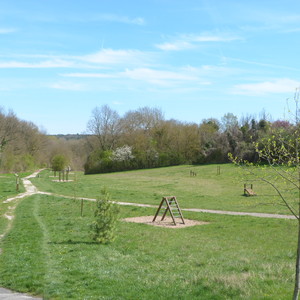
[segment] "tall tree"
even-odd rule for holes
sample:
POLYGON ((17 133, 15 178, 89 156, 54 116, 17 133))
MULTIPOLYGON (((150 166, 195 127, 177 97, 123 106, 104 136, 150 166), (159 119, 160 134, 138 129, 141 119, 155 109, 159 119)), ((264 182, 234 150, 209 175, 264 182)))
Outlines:
POLYGON ((119 136, 120 130, 120 117, 118 113, 110 108, 108 105, 102 105, 104 106, 94 108, 92 112, 92 116, 87 125, 88 131, 96 136, 100 147, 103 151, 108 150, 112 150, 115 146, 117 142, 119 136))

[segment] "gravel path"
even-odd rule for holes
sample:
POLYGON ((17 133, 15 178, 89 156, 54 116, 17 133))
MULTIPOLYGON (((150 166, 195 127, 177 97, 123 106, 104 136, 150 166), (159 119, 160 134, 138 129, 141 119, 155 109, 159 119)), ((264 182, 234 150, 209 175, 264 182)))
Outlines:
POLYGON ((32 300, 43 299, 41 298, 33 297, 28 295, 15 292, 12 291, 7 289, 1 288, 0 289, 0 299, 3 300, 32 300))

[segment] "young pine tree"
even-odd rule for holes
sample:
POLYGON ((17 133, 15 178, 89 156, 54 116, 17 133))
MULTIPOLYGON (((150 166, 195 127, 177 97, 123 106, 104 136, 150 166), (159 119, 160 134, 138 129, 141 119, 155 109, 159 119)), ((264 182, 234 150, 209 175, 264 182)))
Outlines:
POLYGON ((99 243, 104 244, 111 242, 115 239, 115 232, 118 215, 119 211, 118 207, 114 203, 110 201, 110 195, 105 188, 102 192, 102 197, 97 199, 96 205, 96 209, 94 214, 95 218, 94 222, 90 225, 92 232, 92 238, 99 243))

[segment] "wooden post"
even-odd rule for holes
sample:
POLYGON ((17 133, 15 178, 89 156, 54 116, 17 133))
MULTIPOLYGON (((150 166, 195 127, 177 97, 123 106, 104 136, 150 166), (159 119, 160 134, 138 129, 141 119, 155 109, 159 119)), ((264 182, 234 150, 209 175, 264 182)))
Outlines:
POLYGON ((15 174, 16 178, 16 191, 19 192, 19 185, 20 179, 18 174, 15 174))
POLYGON ((83 217, 83 199, 81 199, 81 217, 83 217))
POLYGON ((74 201, 77 197, 77 176, 75 172, 74 177, 74 201))

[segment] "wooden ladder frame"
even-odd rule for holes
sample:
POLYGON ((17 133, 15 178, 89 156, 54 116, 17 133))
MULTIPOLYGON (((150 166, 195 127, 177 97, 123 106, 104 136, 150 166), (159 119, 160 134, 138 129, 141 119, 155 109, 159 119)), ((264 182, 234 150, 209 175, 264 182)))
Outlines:
POLYGON ((170 212, 171 217, 175 226, 176 224, 177 226, 175 218, 178 216, 174 216, 174 212, 177 212, 179 217, 181 218, 183 224, 185 224, 185 222, 180 208, 175 196, 171 196, 167 197, 163 197, 161 202, 157 210, 152 222, 156 222, 155 221, 161 209, 162 209, 166 210, 164 211, 161 219, 162 222, 166 216, 167 213, 170 212), (164 207, 162 207, 165 202, 166 206, 164 207))

